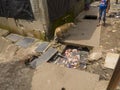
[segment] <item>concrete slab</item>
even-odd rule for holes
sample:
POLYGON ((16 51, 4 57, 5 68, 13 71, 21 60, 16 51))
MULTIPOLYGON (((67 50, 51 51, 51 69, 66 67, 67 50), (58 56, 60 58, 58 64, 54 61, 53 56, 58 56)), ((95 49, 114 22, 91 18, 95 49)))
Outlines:
POLYGON ((76 27, 72 29, 69 31, 70 35, 70 36, 65 39, 64 42, 65 43, 67 44, 82 45, 95 47, 99 46, 100 41, 100 37, 101 27, 97 27, 97 20, 85 20, 80 22, 79 22, 76 27))
POLYGON ((97 7, 99 6, 100 2, 98 1, 94 1, 93 4, 92 2, 90 6, 97 7))
POLYGON ((83 11, 75 18, 79 19, 83 19, 85 15, 93 15, 98 16, 98 7, 94 6, 91 5, 89 10, 85 11, 83 11))
POLYGON ((0 29, 0 36, 6 36, 10 33, 9 32, 8 30, 0 29))
POLYGON ((19 48, 15 45, 13 44, 11 44, 7 46, 2 52, 1 54, 0 52, 0 63, 1 63, 5 62, 3 63, 9 62, 15 59, 13 59, 13 58, 16 53, 16 52, 18 49, 19 48))
POLYGON ((38 46, 35 51, 39 53, 41 53, 46 49, 49 44, 49 42, 41 42, 38 46))
POLYGON ((22 46, 20 47, 26 48, 30 46, 35 40, 34 38, 26 37, 25 38, 15 43, 15 45, 22 46))
POLYGON ((70 69, 63 67, 58 66, 54 64, 44 63, 46 64, 43 64, 35 71, 32 79, 31 90, 40 90, 38 89, 45 90, 62 90, 62 88, 65 88, 65 90, 94 90, 97 83, 99 79, 99 76, 94 74, 91 74, 87 72, 74 69, 70 69))
POLYGON ((6 38, 12 41, 12 42, 16 42, 24 38, 23 36, 16 34, 9 34, 6 38))
POLYGON ((118 54, 112 53, 108 53, 106 57, 104 66, 108 68, 114 69, 119 59, 120 55, 118 54))
POLYGON ((94 20, 88 19, 83 19, 87 14, 87 16, 91 15, 89 16, 93 15, 91 16, 97 16, 98 12, 98 8, 96 7, 92 7, 91 5, 90 10, 81 12, 76 19, 76 21, 79 21, 75 23, 77 23, 77 24, 75 28, 73 28, 69 31, 70 35, 70 36, 66 38, 63 42, 67 44, 82 45, 95 47, 99 46, 100 39, 100 35, 101 27, 97 27, 98 21, 97 19, 92 19, 94 20))
POLYGON ((53 48, 50 47, 49 49, 38 58, 34 60, 30 63, 30 65, 32 68, 36 68, 44 62, 46 62, 52 58, 57 52, 57 50, 53 48))

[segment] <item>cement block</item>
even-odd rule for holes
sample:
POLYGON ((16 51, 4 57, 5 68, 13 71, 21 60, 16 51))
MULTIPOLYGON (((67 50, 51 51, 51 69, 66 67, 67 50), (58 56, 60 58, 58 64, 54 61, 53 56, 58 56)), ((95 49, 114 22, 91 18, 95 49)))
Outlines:
POLYGON ((46 62, 54 56, 57 52, 57 50, 53 48, 50 48, 38 58, 34 60, 30 63, 30 66, 33 68, 35 68, 44 62, 46 62))
POLYGON ((39 87, 42 90, 62 90, 63 86, 65 89, 66 90, 95 90, 96 84, 97 84, 99 79, 99 75, 93 74, 87 72, 74 69, 64 68, 66 67, 61 67, 58 65, 48 63, 48 64, 45 63, 41 65, 34 73, 32 80, 31 86, 31 90, 39 90, 39 87))
POLYGON ((9 32, 8 30, 0 29, 0 36, 6 36, 10 33, 9 32))
POLYGON ((119 54, 109 53, 108 53, 106 57, 104 66, 108 68, 114 69, 119 59, 119 54))
POLYGON ((49 42, 43 42, 39 45, 38 46, 35 51, 39 53, 43 52, 45 50, 49 44, 49 42))
POLYGON ((23 36, 16 34, 9 34, 6 38, 12 41, 12 42, 16 42, 24 38, 23 36))
POLYGON ((34 38, 26 37, 25 38, 15 43, 15 45, 22 46, 20 47, 26 48, 30 46, 35 40, 34 38))

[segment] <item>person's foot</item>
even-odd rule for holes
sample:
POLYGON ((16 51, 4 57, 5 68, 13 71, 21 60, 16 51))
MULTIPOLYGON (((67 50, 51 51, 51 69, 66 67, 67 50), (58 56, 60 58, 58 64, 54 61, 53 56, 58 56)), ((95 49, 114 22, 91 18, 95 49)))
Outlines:
POLYGON ((100 22, 98 25, 97 23, 97 27, 100 26, 100 22))
POLYGON ((107 25, 105 24, 107 23, 103 23, 103 26, 107 25))

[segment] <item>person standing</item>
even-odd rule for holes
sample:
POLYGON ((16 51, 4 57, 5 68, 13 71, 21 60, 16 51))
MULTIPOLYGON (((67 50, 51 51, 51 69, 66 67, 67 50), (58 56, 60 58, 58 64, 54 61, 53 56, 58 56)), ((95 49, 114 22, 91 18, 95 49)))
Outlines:
POLYGON ((103 18, 103 24, 105 27, 106 19, 106 12, 108 1, 106 0, 101 0, 99 6, 99 22, 98 26, 99 26, 102 18, 103 18))

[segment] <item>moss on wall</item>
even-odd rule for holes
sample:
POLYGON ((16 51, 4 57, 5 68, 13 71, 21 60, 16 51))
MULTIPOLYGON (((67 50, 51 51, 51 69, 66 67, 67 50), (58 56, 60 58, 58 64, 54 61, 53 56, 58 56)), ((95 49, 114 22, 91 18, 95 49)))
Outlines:
POLYGON ((53 38, 54 34, 56 28, 66 23, 73 22, 74 22, 74 19, 75 17, 73 12, 69 12, 63 16, 59 18, 54 21, 52 21, 50 27, 51 27, 49 32, 48 39, 49 40, 53 38))

